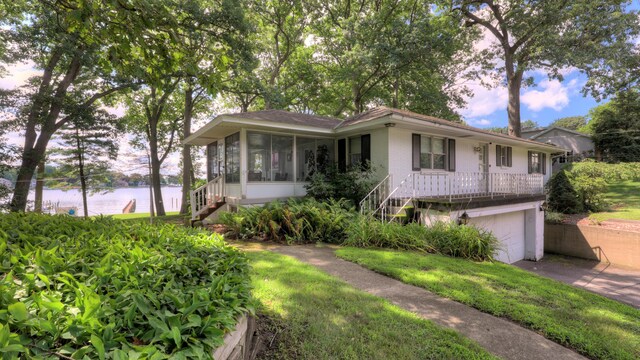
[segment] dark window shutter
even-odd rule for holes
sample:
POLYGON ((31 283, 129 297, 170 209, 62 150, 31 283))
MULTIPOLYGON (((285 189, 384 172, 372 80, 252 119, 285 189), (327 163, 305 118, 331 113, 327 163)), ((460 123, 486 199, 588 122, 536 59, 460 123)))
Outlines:
POLYGON ((346 172, 346 139, 339 139, 338 142, 338 170, 341 172, 346 172))
POLYGON ((456 145, 455 147, 456 142, 455 139, 448 139, 448 153, 447 155, 448 171, 453 172, 455 172, 456 168, 456 145))
POLYGON ((528 151, 528 173, 531 174, 532 172, 532 152, 530 151, 528 151))
POLYGON ((420 146, 421 138, 419 134, 412 134, 412 170, 417 171, 421 170, 420 161, 420 146))
POLYGON ((543 175, 546 175, 546 153, 540 153, 541 161, 541 170, 543 175))
POLYGON ((508 167, 512 167, 512 147, 507 147, 507 165, 508 167))
POLYGON ((498 145, 496 145, 496 166, 502 166, 501 156, 502 152, 502 146, 498 145))
POLYGON ((370 134, 366 134, 361 136, 361 163, 363 167, 363 169, 366 168, 371 160, 371 138, 370 134))

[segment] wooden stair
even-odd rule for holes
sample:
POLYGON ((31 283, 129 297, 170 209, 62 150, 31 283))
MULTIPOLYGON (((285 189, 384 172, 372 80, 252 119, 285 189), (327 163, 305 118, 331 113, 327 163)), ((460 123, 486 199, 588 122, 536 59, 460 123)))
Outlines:
POLYGON ((191 221, 191 225, 192 225, 197 221, 201 221, 205 219, 216 211, 227 203, 224 199, 222 199, 212 204, 204 211, 198 215, 196 219, 192 219, 191 221))

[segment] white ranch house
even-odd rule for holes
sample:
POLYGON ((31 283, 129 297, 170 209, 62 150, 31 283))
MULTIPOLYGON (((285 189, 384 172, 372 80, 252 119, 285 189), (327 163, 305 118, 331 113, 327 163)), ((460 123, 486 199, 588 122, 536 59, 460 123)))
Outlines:
POLYGON ((193 219, 215 216, 215 210, 220 208, 233 209, 240 205, 263 204, 272 200, 304 196, 310 173, 333 162, 342 170, 348 165, 368 160, 379 170, 380 182, 360 204, 363 209, 392 216, 407 204, 413 204, 422 222, 427 225, 434 220, 446 219, 467 221, 489 230, 501 241, 502 247, 496 256, 500 260, 509 263, 523 259, 537 260, 543 257, 544 212, 542 208, 545 197, 544 186, 551 173, 550 154, 561 150, 557 146, 490 132, 432 117, 397 109, 380 107, 345 120, 273 110, 220 115, 187 138, 183 143, 207 147, 208 184, 191 193, 193 219))

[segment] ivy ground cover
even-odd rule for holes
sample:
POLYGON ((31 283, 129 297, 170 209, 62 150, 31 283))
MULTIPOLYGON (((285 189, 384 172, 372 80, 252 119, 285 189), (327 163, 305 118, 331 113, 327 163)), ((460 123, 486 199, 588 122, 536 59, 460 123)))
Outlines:
POLYGON ((222 344, 224 333, 234 327, 239 316, 251 309, 249 270, 246 258, 241 252, 225 245, 221 238, 206 232, 170 225, 150 226, 140 222, 124 222, 107 218, 84 220, 60 216, 21 214, 0 215, 0 356, 4 359, 19 358, 64 359, 116 359, 211 358, 212 350, 222 344))

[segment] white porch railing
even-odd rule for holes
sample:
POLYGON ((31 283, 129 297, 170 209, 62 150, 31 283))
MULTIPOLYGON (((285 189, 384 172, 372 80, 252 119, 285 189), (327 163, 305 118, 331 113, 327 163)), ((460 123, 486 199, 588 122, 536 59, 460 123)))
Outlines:
POLYGON ((196 220, 198 216, 206 211, 211 206, 217 202, 222 201, 225 195, 224 176, 221 175, 208 182, 208 183, 190 192, 190 196, 192 220, 196 220))
POLYGON ((365 196, 361 201, 359 205, 362 213, 367 213, 376 210, 383 201, 383 200, 387 198, 391 190, 392 183, 392 179, 391 175, 387 175, 384 179, 365 196))
MULTIPOLYGON (((361 203, 361 213, 371 212, 380 214, 383 218, 390 214, 389 209, 395 207, 407 205, 412 199, 440 199, 450 201, 457 199, 491 198, 544 194, 544 185, 543 174, 522 174, 471 172, 458 172, 442 173, 411 173, 394 189, 378 202, 375 200, 381 198, 368 195, 361 203)), ((378 186, 388 186, 389 181, 386 177, 378 186)))

